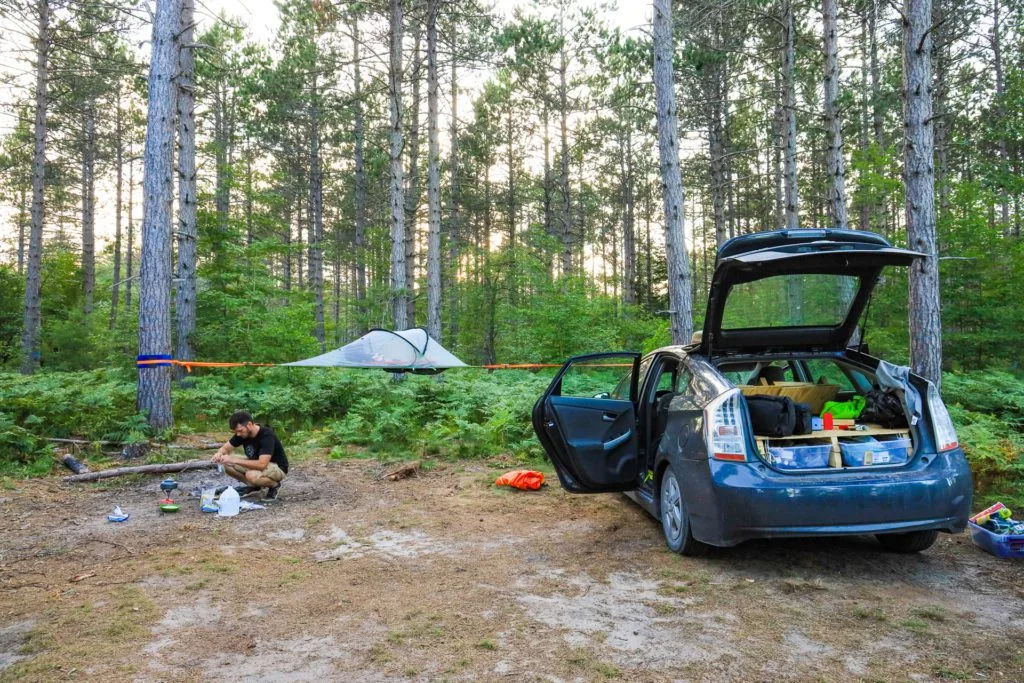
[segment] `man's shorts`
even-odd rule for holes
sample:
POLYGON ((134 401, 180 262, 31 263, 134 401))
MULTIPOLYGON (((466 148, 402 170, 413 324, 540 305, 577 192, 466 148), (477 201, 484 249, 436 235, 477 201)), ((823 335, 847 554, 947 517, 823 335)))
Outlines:
MULTIPOLYGON (((276 482, 280 483, 284 479, 286 475, 276 463, 271 462, 267 466, 260 474, 262 477, 266 477, 276 482)), ((247 472, 257 470, 252 470, 233 464, 226 464, 224 467, 226 471, 230 471, 241 477, 245 477, 247 472)))

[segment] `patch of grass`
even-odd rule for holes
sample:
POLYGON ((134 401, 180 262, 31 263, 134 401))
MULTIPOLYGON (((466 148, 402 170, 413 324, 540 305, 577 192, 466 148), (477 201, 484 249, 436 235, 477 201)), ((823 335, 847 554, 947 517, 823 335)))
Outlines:
POLYGON ((187 584, 184 590, 192 592, 198 591, 202 589, 207 585, 209 581, 206 577, 193 583, 187 584))
POLYGON ((946 680, 967 680, 971 677, 970 674, 965 673, 945 667, 940 667, 935 670, 935 674, 938 678, 946 680))
POLYGON ((389 651, 385 645, 379 643, 374 645, 370 648, 368 656, 371 663, 379 665, 387 663, 391 661, 392 657, 389 651))
POLYGON ((872 620, 882 622, 887 621, 887 617, 883 611, 877 608, 871 609, 860 606, 853 607, 852 613, 856 618, 864 620, 872 620))
POLYGON ((926 634, 930 632, 929 627, 927 623, 916 618, 910 618, 898 623, 901 627, 916 633, 922 634, 926 634))
POLYGON ((945 622, 948 618, 948 616, 943 608, 937 605, 933 605, 922 608, 913 610, 913 614, 924 619, 926 619, 937 622, 945 622))
POLYGON ((496 644, 492 640, 488 639, 484 639, 479 641, 476 646, 481 649, 492 651, 497 649, 496 644))
POLYGON ((621 672, 618 668, 611 664, 602 662, 597 662, 594 667, 594 671, 605 679, 613 679, 621 677, 621 672))

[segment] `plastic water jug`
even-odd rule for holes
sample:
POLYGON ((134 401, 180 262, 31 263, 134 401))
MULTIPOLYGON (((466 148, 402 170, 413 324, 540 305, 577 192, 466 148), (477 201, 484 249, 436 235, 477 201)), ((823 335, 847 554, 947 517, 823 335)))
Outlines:
POLYGON ((220 496, 218 500, 219 505, 218 516, 223 517, 237 516, 240 508, 240 497, 237 491, 232 487, 228 487, 220 496))

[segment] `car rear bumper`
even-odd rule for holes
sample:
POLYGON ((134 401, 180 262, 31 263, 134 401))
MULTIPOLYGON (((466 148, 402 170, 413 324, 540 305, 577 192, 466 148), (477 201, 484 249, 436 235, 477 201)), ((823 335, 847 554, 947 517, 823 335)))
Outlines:
POLYGON ((919 454, 911 464, 899 470, 868 470, 815 474, 781 474, 761 462, 735 463, 712 460, 685 461, 684 468, 688 481, 684 492, 695 538, 713 545, 728 546, 755 538, 895 533, 935 529, 953 532, 964 530, 970 512, 972 489, 971 473, 961 449, 941 454, 919 454))

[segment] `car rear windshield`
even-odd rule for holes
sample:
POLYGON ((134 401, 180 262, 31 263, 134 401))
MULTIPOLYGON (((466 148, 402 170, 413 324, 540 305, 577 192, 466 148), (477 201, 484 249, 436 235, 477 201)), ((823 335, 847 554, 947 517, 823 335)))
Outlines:
POLYGON ((840 325, 845 319, 858 288, 858 277, 846 275, 800 273, 774 276, 734 285, 730 291, 724 307, 721 326, 723 330, 738 329, 784 327, 834 327, 840 325))

